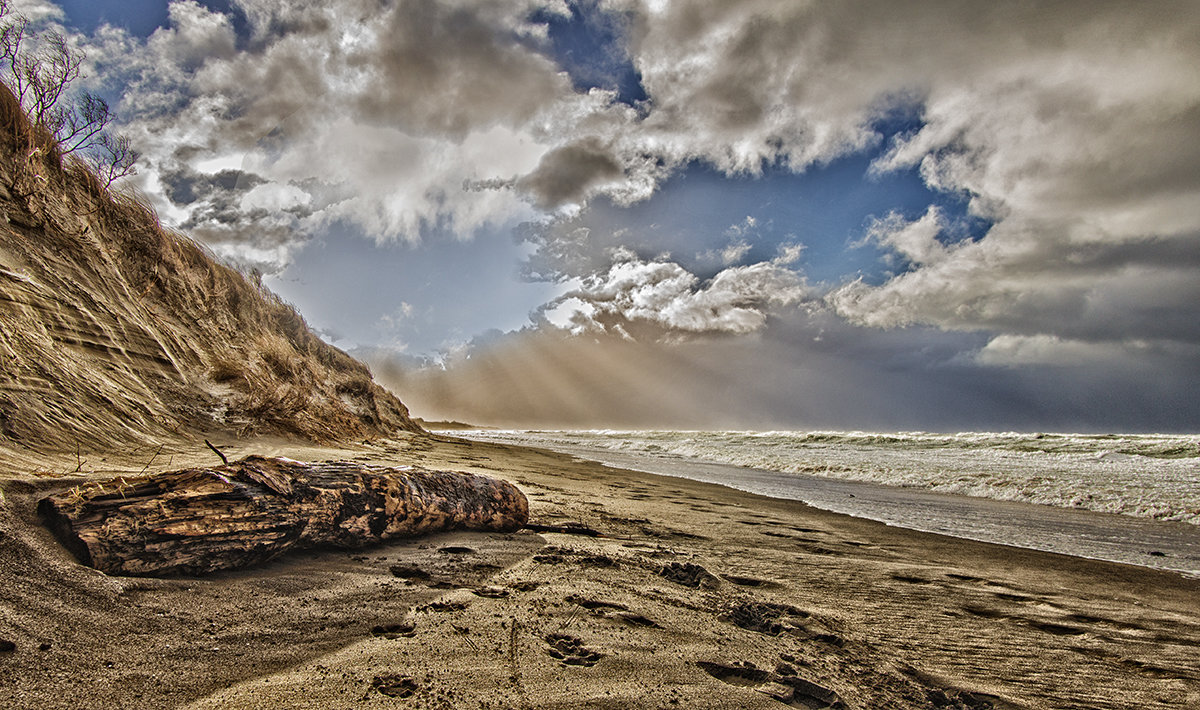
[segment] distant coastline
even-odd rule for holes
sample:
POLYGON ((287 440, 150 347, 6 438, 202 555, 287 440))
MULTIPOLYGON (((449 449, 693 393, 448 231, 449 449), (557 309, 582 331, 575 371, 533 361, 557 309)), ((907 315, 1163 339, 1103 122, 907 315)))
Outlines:
POLYGON ((415 422, 424 429, 431 432, 442 431, 457 431, 480 430, 484 431, 495 430, 498 428, 472 424, 451 420, 443 420, 429 421, 419 418, 415 418, 415 422))

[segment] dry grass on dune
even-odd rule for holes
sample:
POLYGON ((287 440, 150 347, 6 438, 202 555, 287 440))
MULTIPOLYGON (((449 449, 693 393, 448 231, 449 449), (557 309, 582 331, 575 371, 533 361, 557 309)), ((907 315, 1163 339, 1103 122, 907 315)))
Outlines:
POLYGON ((220 263, 188 237, 163 227, 146 199, 131 190, 109 189, 76 156, 62 156, 50 133, 32 124, 11 92, 0 85, 0 254, 0 443, 70 450, 80 445, 108 445, 219 430, 237 434, 284 434, 322 441, 385 435, 400 430, 419 430, 400 401, 374 383, 366 366, 316 337, 296 311, 260 285, 220 263))

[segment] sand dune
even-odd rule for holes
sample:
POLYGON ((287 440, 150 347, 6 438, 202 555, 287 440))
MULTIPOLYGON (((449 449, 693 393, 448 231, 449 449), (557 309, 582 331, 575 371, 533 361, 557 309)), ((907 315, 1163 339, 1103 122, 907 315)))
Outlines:
POLYGON ((106 190, 80 162, 62 159, 52 139, 30 122, 10 90, 0 87, 0 444, 61 450, 155 444, 179 435, 204 431, 291 435, 316 440, 356 439, 418 428, 399 399, 374 383, 366 367, 318 338, 292 308, 245 276, 219 263, 188 237, 163 228, 146 202, 135 193, 106 190))

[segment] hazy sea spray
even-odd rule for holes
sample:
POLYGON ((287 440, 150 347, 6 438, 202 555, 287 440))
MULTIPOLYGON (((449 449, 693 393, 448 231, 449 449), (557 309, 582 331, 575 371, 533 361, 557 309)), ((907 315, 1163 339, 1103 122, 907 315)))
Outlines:
POLYGON ((989 433, 932 434, 927 433, 678 431, 509 431, 489 430, 466 433, 471 438, 527 445, 586 447, 666 458, 683 458, 782 472, 917 488, 963 495, 1124 514, 1200 525, 1200 436, 989 433))

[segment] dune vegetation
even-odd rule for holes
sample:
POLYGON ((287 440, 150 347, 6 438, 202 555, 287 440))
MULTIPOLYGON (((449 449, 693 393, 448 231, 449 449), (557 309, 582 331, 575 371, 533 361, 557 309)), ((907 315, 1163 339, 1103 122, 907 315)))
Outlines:
POLYGON ((317 441, 360 439, 419 429, 398 398, 374 383, 367 367, 315 336, 298 313, 255 280, 219 263, 202 245, 161 224, 148 201, 131 188, 109 185, 81 154, 65 151, 53 131, 33 119, 11 88, 0 85, 0 387, 0 444, 58 450, 152 442, 164 437, 213 432, 241 435, 277 434, 317 441))

